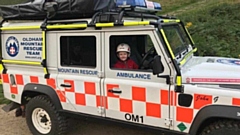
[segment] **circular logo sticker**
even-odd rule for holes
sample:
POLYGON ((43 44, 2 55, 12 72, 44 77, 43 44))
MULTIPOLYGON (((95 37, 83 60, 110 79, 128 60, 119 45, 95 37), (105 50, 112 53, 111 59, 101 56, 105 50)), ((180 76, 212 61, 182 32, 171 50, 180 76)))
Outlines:
POLYGON ((11 36, 7 39, 6 44, 6 50, 9 56, 14 57, 19 53, 19 43, 17 39, 18 38, 16 38, 12 36, 11 36))
POLYGON ((232 65, 236 65, 240 66, 240 60, 234 60, 222 59, 218 59, 217 62, 219 63, 232 65))

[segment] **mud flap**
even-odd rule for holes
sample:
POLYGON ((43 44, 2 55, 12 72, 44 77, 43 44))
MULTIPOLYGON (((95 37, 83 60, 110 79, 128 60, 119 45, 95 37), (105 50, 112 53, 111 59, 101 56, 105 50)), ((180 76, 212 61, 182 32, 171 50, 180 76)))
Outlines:
POLYGON ((4 112, 9 112, 17 108, 19 108, 20 104, 13 102, 9 103, 11 104, 5 105, 6 106, 2 107, 2 110, 6 111, 4 112))

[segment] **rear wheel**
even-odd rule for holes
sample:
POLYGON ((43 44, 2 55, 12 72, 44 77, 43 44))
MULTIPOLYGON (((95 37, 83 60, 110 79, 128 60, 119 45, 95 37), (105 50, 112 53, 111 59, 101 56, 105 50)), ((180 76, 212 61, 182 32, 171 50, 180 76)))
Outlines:
POLYGON ((238 135, 240 132, 240 121, 228 120, 221 120, 216 122, 215 122, 209 125, 203 129, 203 131, 199 134, 202 135, 238 135))
POLYGON ((35 135, 64 135, 67 129, 67 121, 65 117, 60 115, 57 111, 55 106, 54 105, 47 96, 41 95, 39 96, 37 96, 31 99, 26 106, 26 118, 27 124, 31 132, 35 135))

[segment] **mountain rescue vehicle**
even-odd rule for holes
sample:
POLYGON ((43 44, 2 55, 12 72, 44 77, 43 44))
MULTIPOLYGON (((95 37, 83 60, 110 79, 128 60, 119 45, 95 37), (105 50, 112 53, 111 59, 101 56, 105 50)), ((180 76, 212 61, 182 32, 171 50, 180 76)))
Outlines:
POLYGON ((7 113, 21 106, 24 110, 28 127, 33 135, 64 135, 67 130, 67 118, 72 115, 96 118, 103 121, 122 122, 122 123, 160 130, 165 135, 169 134, 208 135, 237 135, 240 131, 240 59, 217 57, 201 57, 197 55, 197 49, 193 40, 181 20, 167 16, 159 16, 155 13, 161 10, 161 4, 142 0, 115 0, 113 9, 101 10, 86 18, 84 16, 64 19, 59 16, 54 19, 55 11, 60 9, 62 5, 57 2, 46 2, 47 8, 45 8, 48 17, 41 19, 43 15, 30 19, 21 15, 16 17, 4 18, 0 25, 2 56, 1 63, 2 69, 2 84, 5 97, 13 102, 3 108, 7 113), (114 68, 114 64, 119 60, 116 50, 119 44, 127 45, 128 57, 138 65, 138 69, 114 68))

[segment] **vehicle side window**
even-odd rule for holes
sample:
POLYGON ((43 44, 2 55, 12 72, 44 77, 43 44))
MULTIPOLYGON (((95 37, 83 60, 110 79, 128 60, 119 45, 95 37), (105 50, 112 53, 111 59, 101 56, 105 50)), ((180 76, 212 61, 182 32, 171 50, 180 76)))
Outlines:
POLYGON ((147 70, 151 71, 152 68, 152 64, 154 56, 157 55, 156 51, 149 35, 126 35, 122 36, 118 35, 115 35, 110 37, 110 68, 112 69, 125 70, 147 70))
POLYGON ((60 55, 61 62, 61 66, 75 66, 92 67, 92 68, 96 67, 96 37, 92 36, 62 36, 60 39, 60 49, 61 57, 60 55))

